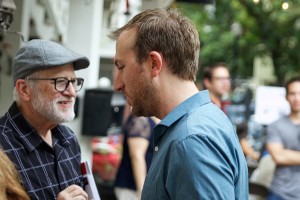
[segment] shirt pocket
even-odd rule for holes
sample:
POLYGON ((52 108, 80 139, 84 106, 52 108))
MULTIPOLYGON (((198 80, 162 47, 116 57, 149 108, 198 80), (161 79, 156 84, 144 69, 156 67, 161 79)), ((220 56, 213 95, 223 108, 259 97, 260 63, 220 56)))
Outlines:
POLYGON ((144 183, 144 184, 142 192, 142 196, 141 200, 158 200, 157 193, 157 188, 155 182, 154 182, 148 178, 144 183))

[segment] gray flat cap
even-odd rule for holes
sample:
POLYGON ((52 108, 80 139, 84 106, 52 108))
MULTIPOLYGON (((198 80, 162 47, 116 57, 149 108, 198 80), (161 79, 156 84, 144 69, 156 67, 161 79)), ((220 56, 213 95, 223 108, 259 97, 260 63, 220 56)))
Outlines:
POLYGON ((83 69, 88 67, 90 63, 88 58, 84 56, 80 55, 65 47, 55 42, 47 40, 39 39, 35 39, 27 42, 24 46, 20 48, 16 55, 14 59, 12 70, 13 81, 15 85, 17 79, 22 79, 36 71, 41 70, 45 70, 54 67, 61 66, 66 64, 73 63, 75 70, 83 69))

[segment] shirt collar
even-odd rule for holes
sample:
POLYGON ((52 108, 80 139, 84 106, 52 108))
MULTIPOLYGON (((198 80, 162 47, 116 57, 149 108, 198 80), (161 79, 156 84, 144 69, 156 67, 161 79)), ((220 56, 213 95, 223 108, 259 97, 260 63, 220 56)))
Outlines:
POLYGON ((207 90, 205 90, 200 92, 199 92, 187 99, 176 107, 162 120, 160 124, 168 127, 171 125, 180 118, 189 112, 194 108, 206 103, 208 103, 211 101, 207 90))
POLYGON ((165 131, 173 124, 184 116, 194 108, 210 102, 212 102, 211 101, 208 90, 203 90, 190 97, 184 101, 172 110, 154 129, 155 135, 155 139, 156 141, 163 136, 165 131))

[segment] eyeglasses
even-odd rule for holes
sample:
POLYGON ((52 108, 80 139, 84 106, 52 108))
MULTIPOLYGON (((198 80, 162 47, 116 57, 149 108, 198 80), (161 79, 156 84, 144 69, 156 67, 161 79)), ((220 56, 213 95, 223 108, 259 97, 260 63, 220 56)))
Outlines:
POLYGON ((230 77, 223 77, 213 76, 212 79, 215 79, 217 81, 230 81, 230 77))
POLYGON ((68 87, 71 82, 72 84, 72 85, 75 89, 76 92, 80 91, 82 88, 84 81, 84 79, 83 78, 79 78, 69 79, 65 77, 59 77, 57 78, 26 78, 26 80, 50 80, 54 81, 54 85, 55 89, 59 92, 64 92, 68 87))

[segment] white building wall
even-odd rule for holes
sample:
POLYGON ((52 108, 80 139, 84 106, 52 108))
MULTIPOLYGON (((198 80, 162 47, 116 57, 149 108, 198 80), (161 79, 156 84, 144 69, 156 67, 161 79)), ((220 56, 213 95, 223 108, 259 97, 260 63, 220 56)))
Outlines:
MULTIPOLYGON (((16 34, 6 33, 0 47, 2 54, 0 62, 1 62, 0 87, 0 117, 7 111, 13 100, 13 90, 14 86, 11 74, 11 62, 15 55, 18 50, 22 44, 22 41, 20 36, 16 34)), ((23 34, 25 41, 29 36, 29 28, 28 24, 29 24, 31 0, 26 0, 26 4, 24 0, 14 0, 17 8, 14 13, 14 20, 9 30, 19 32, 23 34)))
POLYGON ((99 72, 100 68, 99 63, 99 49, 100 33, 102 17, 103 9, 103 0, 81 1, 83 0, 72 0, 70 6, 69 21, 69 25, 66 46, 83 55, 87 56, 90 60, 90 64, 89 68, 77 71, 76 75, 85 79, 84 86, 83 90, 78 93, 80 99, 79 104, 79 116, 73 121, 67 124, 76 134, 79 140, 82 152, 82 160, 91 162, 91 153, 90 143, 91 138, 86 136, 82 136, 81 131, 82 124, 83 106, 83 100, 84 90, 87 88, 92 88, 97 87, 97 83, 99 78, 99 72))

